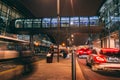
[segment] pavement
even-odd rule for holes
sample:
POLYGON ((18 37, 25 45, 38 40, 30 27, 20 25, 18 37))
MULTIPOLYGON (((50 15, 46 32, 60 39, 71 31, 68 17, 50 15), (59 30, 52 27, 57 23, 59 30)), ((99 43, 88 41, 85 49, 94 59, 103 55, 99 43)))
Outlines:
MULTIPOLYGON (((65 59, 61 57, 59 59, 59 63, 57 60, 57 56, 54 56, 53 58, 53 62, 51 63, 47 63, 46 59, 41 60, 34 63, 35 65, 36 63, 35 70, 32 74, 28 75, 30 76, 25 76, 20 79, 21 80, 72 80, 72 64, 71 64, 72 62, 71 57, 67 58, 65 58, 65 59)), ((76 80, 85 80, 85 79, 81 70, 77 61, 76 59, 76 80)))

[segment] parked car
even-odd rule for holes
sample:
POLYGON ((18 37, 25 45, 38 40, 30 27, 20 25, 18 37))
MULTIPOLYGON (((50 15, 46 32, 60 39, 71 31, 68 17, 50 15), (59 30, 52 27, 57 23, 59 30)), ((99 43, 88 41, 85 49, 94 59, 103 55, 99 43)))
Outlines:
POLYGON ((91 68, 93 71, 104 70, 120 70, 120 50, 119 49, 111 48, 102 48, 98 54, 97 51, 93 50, 92 52, 93 53, 89 55, 86 59, 86 64, 91 66, 91 68))
POLYGON ((77 50, 76 49, 76 53, 79 58, 86 58, 90 53, 91 55, 91 49, 87 48, 82 48, 77 50))

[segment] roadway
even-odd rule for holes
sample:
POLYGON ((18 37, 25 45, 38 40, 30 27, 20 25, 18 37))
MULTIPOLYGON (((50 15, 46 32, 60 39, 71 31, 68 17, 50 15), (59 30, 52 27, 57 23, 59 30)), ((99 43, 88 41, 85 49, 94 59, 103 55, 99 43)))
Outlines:
POLYGON ((85 80, 120 80, 120 72, 116 71, 99 71, 95 72, 91 70, 89 66, 86 65, 86 59, 77 59, 78 61, 78 63, 82 71, 85 78, 85 80))

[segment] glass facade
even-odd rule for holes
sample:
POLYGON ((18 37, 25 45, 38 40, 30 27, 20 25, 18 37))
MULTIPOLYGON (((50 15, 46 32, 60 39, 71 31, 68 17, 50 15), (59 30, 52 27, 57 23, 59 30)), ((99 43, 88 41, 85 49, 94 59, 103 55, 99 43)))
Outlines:
POLYGON ((1 35, 2 33, 6 33, 6 29, 7 27, 5 26, 8 26, 10 21, 13 19, 19 18, 23 18, 24 16, 19 13, 19 11, 18 11, 14 8, 12 8, 6 4, 4 2, 0 1, 0 19, 1 17, 4 22, 4 25, 3 30, 1 27, 0 31, 1 35))
POLYGON ((20 14, 17 10, 12 8, 4 3, 0 1, 0 16, 7 24, 7 20, 11 20, 16 18, 20 18, 24 17, 24 16, 20 14))
POLYGON ((115 27, 116 25, 116 28, 119 23, 120 19, 120 14, 119 16, 120 12, 120 1, 118 0, 107 0, 103 6, 101 7, 100 12, 100 21, 105 23, 105 27, 108 27, 109 28, 113 26, 115 27))
POLYGON ((119 38, 120 34, 119 35, 120 27, 119 29, 120 25, 120 1, 118 0, 106 0, 106 1, 101 8, 99 12, 100 12, 100 16, 99 19, 100 17, 100 22, 103 22, 105 24, 104 28, 105 26, 105 31, 106 32, 102 33, 102 37, 100 38, 106 38, 104 39, 106 40, 102 39, 104 45, 102 46, 107 47, 112 47, 110 46, 118 48, 119 47, 120 49, 120 43, 119 45, 120 40, 120 36, 119 38))

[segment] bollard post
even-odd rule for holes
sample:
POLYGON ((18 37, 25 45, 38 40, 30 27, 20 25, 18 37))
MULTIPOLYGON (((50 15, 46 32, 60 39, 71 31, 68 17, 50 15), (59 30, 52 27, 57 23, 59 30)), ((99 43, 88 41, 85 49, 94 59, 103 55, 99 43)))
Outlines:
POLYGON ((72 52, 72 80, 76 80, 76 58, 74 50, 72 52))

